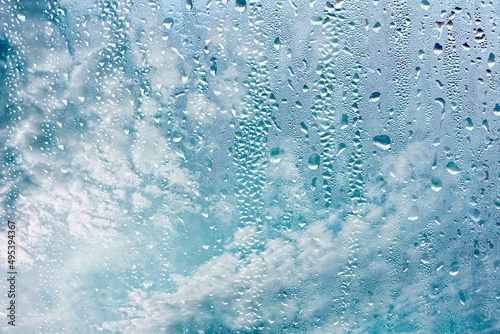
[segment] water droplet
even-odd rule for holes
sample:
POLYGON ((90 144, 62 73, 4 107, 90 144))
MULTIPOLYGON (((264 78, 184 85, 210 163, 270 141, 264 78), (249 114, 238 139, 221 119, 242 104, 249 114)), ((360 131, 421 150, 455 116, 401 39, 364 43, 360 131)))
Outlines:
POLYGON ((308 168, 312 170, 317 170, 320 164, 320 157, 318 154, 314 153, 310 155, 308 159, 308 168))
POLYGON ((421 8, 425 9, 423 10, 428 10, 430 6, 430 2, 429 4, 428 0, 422 0, 421 3, 421 8))
POLYGON ((342 142, 342 144, 341 142, 338 146, 338 150, 336 154, 336 156, 340 155, 346 148, 346 144, 342 142))
POLYGON ((458 262, 457 261, 453 261, 450 266, 449 274, 453 276, 457 275, 459 271, 459 267, 460 267, 458 262))
POLYGON ((308 133, 308 129, 307 125, 303 122, 300 123, 301 129, 301 130, 306 136, 308 133))
POLYGON ((438 271, 442 269, 444 265, 444 262, 440 261, 436 266, 436 271, 438 271))
POLYGON ((472 131, 474 127, 474 125, 471 118, 469 117, 467 117, 466 120, 466 128, 468 131, 472 131))
POLYGON ((476 29, 475 30, 475 35, 474 39, 477 43, 481 43, 485 41, 486 37, 486 36, 483 29, 479 28, 478 28, 476 29))
POLYGON ((441 44, 437 43, 435 43, 433 50, 436 55, 438 55, 442 53, 443 52, 443 48, 441 44))
POLYGON ((500 104, 498 103, 496 103, 494 109, 493 108, 493 112, 496 116, 500 116, 500 104))
POLYGON ((343 129, 347 127, 348 125, 348 115, 346 114, 342 114, 341 121, 341 127, 339 128, 343 129))
POLYGON ((465 305, 466 301, 466 297, 464 292, 461 290, 459 291, 459 295, 460 303, 463 305, 465 305))
POLYGON ((427 253, 423 253, 422 255, 421 262, 424 264, 429 264, 430 262, 430 258, 428 254, 427 253))
POLYGON ((460 170, 460 169, 453 161, 449 161, 446 166, 446 170, 452 175, 456 175, 459 174, 460 170))
POLYGON ((284 152, 281 148, 277 147, 276 147, 272 149, 271 148, 270 157, 270 162, 276 164, 280 162, 282 158, 282 156, 284 152))
POLYGON ((381 94, 380 92, 373 92, 369 97, 369 101, 372 102, 376 102, 380 100, 381 94))
POLYGON ((437 177, 432 177, 431 180, 431 187, 433 191, 438 192, 441 190, 442 186, 442 181, 437 177))
POLYGON ((163 21, 163 26, 167 29, 171 29, 172 26, 174 22, 175 21, 171 18, 165 18, 163 21))
POLYGON ((498 197, 494 200, 494 204, 496 208, 496 209, 500 209, 500 197, 498 197))
POLYGON ((488 67, 491 68, 495 65, 495 55, 492 53, 490 53, 488 59, 488 67))
POLYGON ((246 0, 236 0, 236 8, 238 12, 242 13, 246 11, 247 5, 246 0))
POLYGON ((419 217, 419 210, 417 206, 413 205, 408 211, 407 218, 408 220, 413 221, 417 220, 419 217))
POLYGON ((436 97, 435 102, 439 104, 444 111, 446 104, 446 103, 444 99, 442 98, 437 98, 436 97))
POLYGON ((343 4, 343 0, 335 0, 334 8, 336 9, 340 9, 341 8, 343 4))
POLYGON ((175 132, 174 130, 172 139, 174 143, 178 143, 182 141, 183 139, 183 138, 182 134, 176 131, 175 132))
POLYGON ((276 37, 274 41, 274 48, 277 50, 279 50, 281 46, 281 41, 279 37, 276 37))
POLYGON ((378 147, 384 150, 386 150, 390 148, 391 144, 391 140, 389 136, 387 135, 378 135, 373 138, 373 140, 374 144, 378 147))
POLYGON ((311 24, 316 25, 320 25, 322 22, 322 18, 319 16, 312 16, 310 20, 311 20, 311 24))

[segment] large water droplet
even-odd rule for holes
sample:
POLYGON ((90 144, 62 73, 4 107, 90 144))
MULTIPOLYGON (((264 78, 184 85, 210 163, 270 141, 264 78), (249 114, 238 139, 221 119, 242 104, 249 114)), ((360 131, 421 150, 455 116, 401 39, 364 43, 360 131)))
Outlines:
POLYGON ((435 101, 437 103, 441 106, 442 109, 444 109, 446 105, 446 103, 444 99, 442 98, 436 98, 435 101))
POLYGON ((348 125, 348 115, 346 114, 342 114, 341 121, 341 127, 339 128, 343 129, 347 127, 348 125))
POLYGON ((480 211, 476 208, 473 208, 470 213, 470 217, 476 222, 478 222, 480 219, 480 215, 481 215, 480 211))
POLYGON ((163 25, 166 29, 170 29, 172 26, 174 22, 175 21, 171 18, 165 18, 163 21, 163 25))
POLYGON ((450 266, 449 274, 453 276, 457 275, 459 271, 459 267, 460 267, 458 262, 457 261, 453 261, 450 266))
POLYGON ((312 16, 310 20, 313 25, 320 25, 322 22, 322 18, 319 16, 312 16))
POLYGON ((308 129, 307 125, 303 122, 300 123, 301 129, 301 130, 306 136, 308 133, 308 129))
POLYGON ((472 131, 474 129, 474 125, 472 119, 469 117, 467 117, 466 120, 466 128, 468 131, 472 131))
POLYGON ((494 109, 493 108, 493 112, 496 116, 500 116, 500 104, 498 103, 496 103, 494 109))
POLYGON ((314 153, 310 155, 308 159, 308 168, 312 170, 317 170, 320 164, 320 157, 318 154, 314 153))
POLYGON ((466 301, 466 297, 465 293, 461 290, 459 291, 459 295, 460 303, 463 305, 465 305, 466 301))
POLYGON ((419 210, 417 206, 413 205, 408 211, 407 218, 408 220, 413 221, 417 220, 419 217, 419 210))
POLYGON ((280 162, 282 158, 283 152, 282 148, 276 147, 272 149, 271 148, 270 157, 270 162, 276 164, 280 162))
POLYGON ((281 41, 279 37, 276 37, 274 41, 274 48, 277 50, 279 50, 281 46, 281 41))
POLYGON ((236 9, 241 13, 245 12, 247 5, 246 0, 236 0, 236 9))
POLYGON ((492 53, 490 53, 488 59, 488 67, 491 68, 495 65, 495 55, 492 53))
POLYGON ((338 145, 338 149, 336 154, 337 156, 341 154, 346 148, 347 145, 345 143, 342 142, 338 145))
POLYGON ((390 148, 391 144, 391 140, 389 136, 387 135, 378 135, 373 138, 373 140, 374 144, 378 147, 384 150, 386 150, 390 148))
POLYGON ((372 102, 376 102, 380 100, 381 94, 380 92, 373 92, 369 97, 369 101, 372 102))
POLYGON ((460 169, 456 164, 455 162, 451 161, 449 162, 448 162, 446 166, 446 170, 447 170, 449 174, 454 175, 455 175, 459 174, 460 170, 460 169))
POLYGON ((432 186, 431 184, 432 189, 436 192, 439 192, 441 190, 442 186, 442 181, 437 177, 433 177, 432 176, 431 181, 432 186))
POLYGON ((438 55, 442 53, 443 52, 443 48, 441 44, 437 43, 435 43, 433 50, 436 55, 438 55))

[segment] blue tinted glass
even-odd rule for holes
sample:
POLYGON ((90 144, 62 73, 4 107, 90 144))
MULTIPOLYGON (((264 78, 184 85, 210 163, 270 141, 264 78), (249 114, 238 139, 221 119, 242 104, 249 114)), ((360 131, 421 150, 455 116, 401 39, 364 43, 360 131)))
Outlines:
POLYGON ((500 1, 376 0, 86 0, 0 1, 0 201, 1 333, 497 333, 500 329, 500 146, 499 41, 500 1))

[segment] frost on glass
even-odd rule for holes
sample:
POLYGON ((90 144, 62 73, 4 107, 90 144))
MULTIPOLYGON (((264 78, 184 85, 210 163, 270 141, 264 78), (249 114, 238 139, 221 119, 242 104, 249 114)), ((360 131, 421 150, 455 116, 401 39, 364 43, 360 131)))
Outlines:
POLYGON ((374 1, 232 0, 0 1, 0 133, 2 160, 0 181, 2 273, 7 271, 6 220, 17 221, 18 323, 14 329, 5 322, 6 294, 1 292, 1 333, 492 333, 500 330, 499 149, 499 1, 378 0, 374 1))

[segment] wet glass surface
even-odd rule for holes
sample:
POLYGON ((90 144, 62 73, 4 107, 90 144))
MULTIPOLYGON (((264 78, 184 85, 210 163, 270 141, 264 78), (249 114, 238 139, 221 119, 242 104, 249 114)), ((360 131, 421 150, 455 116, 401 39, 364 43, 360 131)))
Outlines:
MULTIPOLYGON (((0 1, 0 144, 1 270, 7 273, 7 220, 16 221, 17 317, 15 329, 6 322, 7 293, 1 295, 2 333, 493 333, 500 331, 499 141, 500 101, 498 71, 500 1, 377 0, 373 1, 232 0, 0 1)), ((2 291, 8 291, 7 281, 2 279, 2 291)))

